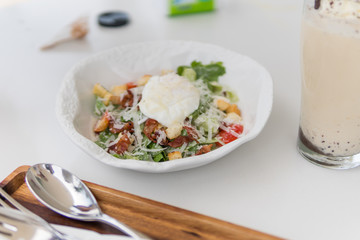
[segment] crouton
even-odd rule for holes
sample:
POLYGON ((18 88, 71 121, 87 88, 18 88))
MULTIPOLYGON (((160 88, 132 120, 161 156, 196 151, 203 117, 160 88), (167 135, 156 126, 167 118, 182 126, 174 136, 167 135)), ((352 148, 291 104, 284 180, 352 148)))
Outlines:
POLYGON ((181 159, 182 157, 181 152, 177 151, 173 151, 175 152, 168 153, 168 159, 170 160, 181 159))
POLYGON ((173 70, 165 69, 167 70, 163 69, 165 70, 161 70, 161 76, 167 75, 167 74, 175 72, 173 70))
POLYGON ((102 86, 98 83, 94 85, 93 89, 93 93, 98 96, 98 97, 103 98, 103 103, 107 106, 109 103, 110 99, 112 95, 110 92, 109 92, 102 86))
POLYGON ((215 106, 222 111, 225 111, 229 106, 230 108, 230 104, 229 102, 226 98, 222 98, 218 97, 220 98, 215 98, 214 101, 215 106))
POLYGON ((112 94, 110 93, 106 93, 103 99, 103 102, 107 107, 109 103, 112 96, 112 94))
POLYGON ((109 93, 105 88, 98 83, 94 85, 93 89, 93 93, 101 98, 104 98, 107 93, 109 93))
POLYGON ((152 76, 153 75, 146 75, 142 76, 137 82, 138 87, 139 86, 143 86, 146 85, 149 80, 152 76))
POLYGON ((232 104, 226 109, 226 113, 231 113, 231 112, 235 113, 240 116, 241 116, 241 112, 237 106, 236 104, 232 104))
POLYGON ((226 117, 222 120, 226 123, 229 124, 234 124, 232 123, 238 124, 240 123, 242 119, 241 116, 240 116, 237 114, 233 112, 229 112, 231 113, 227 113, 226 117))
POLYGON ((127 90, 127 85, 125 84, 122 85, 114 86, 111 91, 112 94, 116 96, 119 96, 127 90))
POLYGON ((99 119, 96 123, 96 124, 94 128, 94 132, 97 132, 98 133, 103 131, 108 127, 110 119, 108 112, 107 111, 102 115, 101 119, 99 119))
POLYGON ((165 130, 167 138, 172 139, 176 138, 177 137, 181 134, 182 129, 182 125, 178 123, 176 124, 175 124, 169 127, 165 130))

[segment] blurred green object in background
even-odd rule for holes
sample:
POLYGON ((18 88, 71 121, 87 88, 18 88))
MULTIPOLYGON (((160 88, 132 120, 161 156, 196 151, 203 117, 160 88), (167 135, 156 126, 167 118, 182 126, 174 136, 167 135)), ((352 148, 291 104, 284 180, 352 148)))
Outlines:
POLYGON ((215 0, 168 0, 169 6, 169 15, 171 16, 185 14, 202 12, 214 10, 215 0))

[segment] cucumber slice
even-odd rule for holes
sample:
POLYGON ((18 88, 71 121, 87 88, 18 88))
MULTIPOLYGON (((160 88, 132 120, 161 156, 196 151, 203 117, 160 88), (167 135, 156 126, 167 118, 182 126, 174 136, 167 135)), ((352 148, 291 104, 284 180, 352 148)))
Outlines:
POLYGON ((208 87, 213 93, 217 93, 221 92, 223 87, 217 82, 213 81, 215 82, 210 82, 208 83, 208 87))
POLYGON ((237 102, 239 99, 236 93, 231 91, 225 91, 225 96, 233 103, 237 102))
POLYGON ((196 72, 191 68, 184 68, 182 73, 182 77, 183 76, 189 80, 190 81, 195 81, 196 79, 196 72))

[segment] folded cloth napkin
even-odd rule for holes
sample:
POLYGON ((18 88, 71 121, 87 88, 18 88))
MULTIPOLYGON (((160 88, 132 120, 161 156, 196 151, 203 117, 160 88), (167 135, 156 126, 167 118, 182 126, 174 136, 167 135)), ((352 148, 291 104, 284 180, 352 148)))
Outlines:
POLYGON ((94 231, 77 228, 66 226, 54 224, 51 225, 61 232, 77 238, 81 240, 128 240, 133 239, 133 238, 126 236, 121 235, 105 234, 100 234, 94 231))

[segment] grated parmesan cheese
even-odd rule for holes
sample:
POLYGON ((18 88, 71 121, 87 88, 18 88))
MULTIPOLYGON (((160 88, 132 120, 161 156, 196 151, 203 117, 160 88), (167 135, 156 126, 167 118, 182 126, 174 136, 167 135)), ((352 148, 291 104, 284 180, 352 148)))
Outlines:
POLYGON ((179 150, 182 154, 186 148, 188 145, 189 144, 184 143, 179 150))
POLYGON ((139 147, 139 149, 145 152, 157 152, 162 151, 168 149, 166 148, 162 148, 150 149, 142 147, 139 147))
MULTIPOLYGON (((189 143, 185 143, 177 149, 184 157, 194 156, 198 150, 202 147, 201 144, 218 142, 223 145, 226 145, 217 136, 218 130, 221 129, 228 132, 232 135, 238 138, 244 134, 239 134, 227 127, 224 122, 227 116, 225 112, 221 110, 214 105, 214 99, 220 98, 224 100, 224 96, 216 95, 208 88, 208 83, 199 79, 191 83, 199 90, 200 96, 200 103, 199 114, 190 115, 182 124, 191 128, 195 132, 197 136, 196 140, 189 143), (192 119, 194 115, 197 119, 192 119)), ((142 127, 148 118, 140 110, 139 103, 144 86, 140 86, 127 90, 132 92, 133 102, 132 106, 119 110, 111 103, 107 106, 102 107, 101 110, 95 107, 95 113, 100 115, 103 109, 107 110, 111 118, 114 119, 114 127, 120 129, 125 125, 124 121, 132 121, 134 133, 126 132, 131 144, 128 149, 124 154, 138 158, 154 161, 152 156, 156 155, 159 152, 165 151, 165 153, 175 150, 168 146, 160 146, 160 144, 168 138, 165 131, 161 130, 156 131, 157 135, 155 148, 151 149, 147 146, 152 142, 144 135, 142 127)), ((124 133, 120 133, 117 135, 111 135, 104 144, 105 150, 115 154, 115 152, 108 149, 118 142, 124 133)), ((125 90, 120 96, 122 100, 127 93, 125 90)))
POLYGON ((161 130, 160 131, 156 131, 159 135, 159 137, 157 139, 157 144, 160 145, 160 143, 165 140, 166 140, 167 137, 165 132, 161 130))

